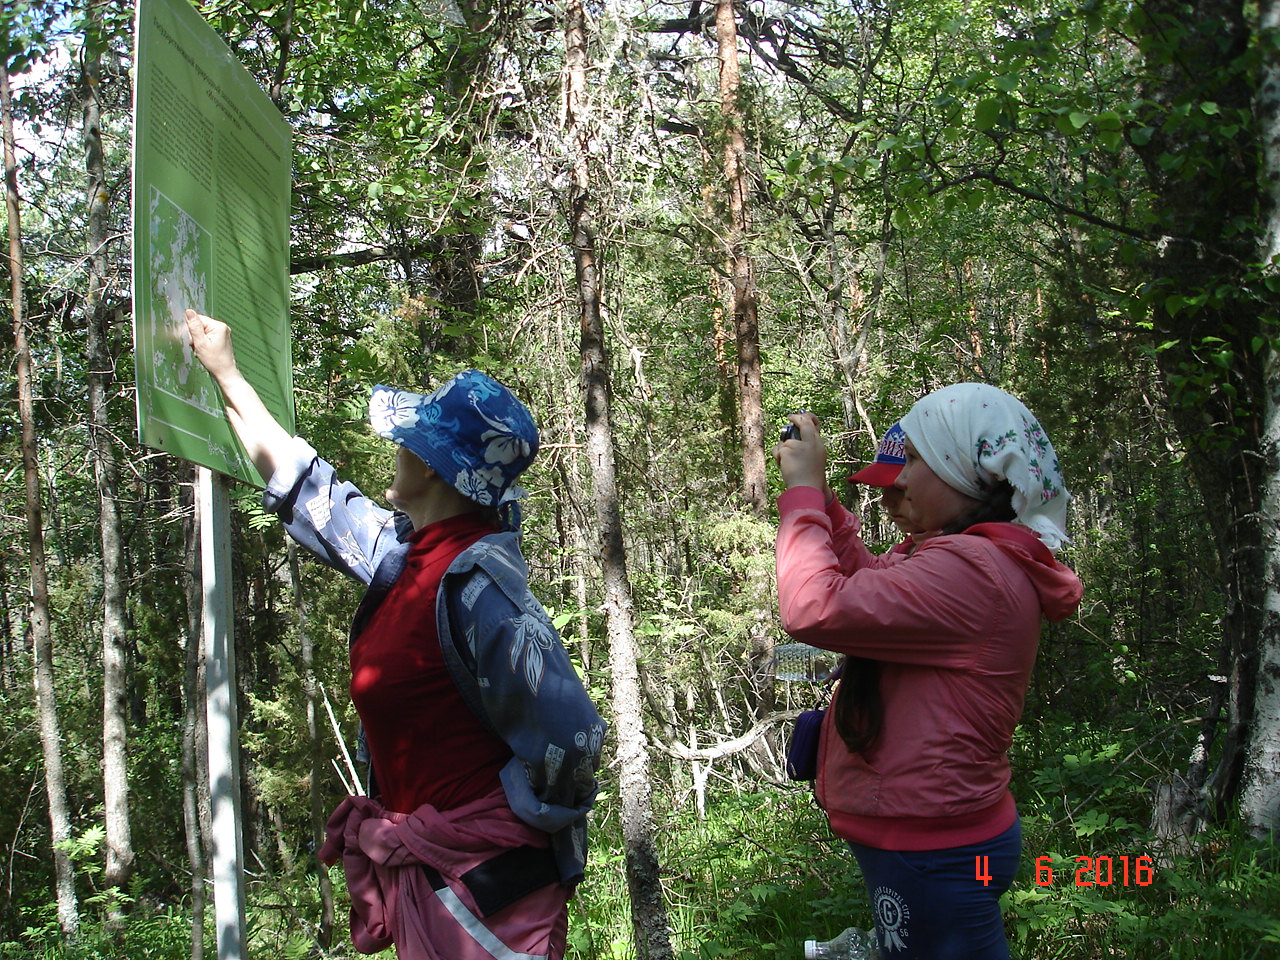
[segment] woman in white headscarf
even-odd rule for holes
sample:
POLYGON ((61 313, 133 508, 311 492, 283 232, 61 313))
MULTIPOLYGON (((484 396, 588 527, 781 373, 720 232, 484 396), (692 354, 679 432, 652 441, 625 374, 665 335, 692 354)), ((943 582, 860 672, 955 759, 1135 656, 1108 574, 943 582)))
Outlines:
POLYGON ((822 731, 816 789, 834 831, 848 840, 864 874, 882 953, 895 958, 1003 960, 1009 956, 998 901, 1016 873, 1022 836, 1010 783, 1007 751, 1022 710, 1043 619, 1060 620, 1075 612, 1081 597, 1080 580, 1052 555, 1066 540, 1065 515, 1068 496, 1052 446, 1038 422, 1018 399, 992 386, 970 383, 944 388, 918 401, 900 423, 906 435, 906 462, 894 483, 903 492, 903 512, 917 528, 931 531, 909 557, 889 565, 876 562, 858 540, 858 522, 839 504, 827 484, 825 447, 815 417, 793 414, 799 437, 780 443, 775 452, 787 490, 779 499, 777 566, 780 613, 784 629, 798 640, 870 662, 872 673, 857 686, 842 680, 822 731))

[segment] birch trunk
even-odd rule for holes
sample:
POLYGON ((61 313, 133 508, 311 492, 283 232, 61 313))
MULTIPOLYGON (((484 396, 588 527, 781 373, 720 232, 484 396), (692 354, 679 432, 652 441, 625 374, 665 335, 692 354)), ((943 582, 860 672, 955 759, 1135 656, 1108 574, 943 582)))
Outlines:
MULTIPOLYGON (((1263 371, 1264 408, 1261 441, 1262 488, 1259 518, 1262 534, 1263 611, 1259 643, 1252 721, 1241 798, 1241 814, 1252 831, 1263 838, 1280 828, 1280 360, 1274 347, 1269 351, 1263 371)), ((1280 1, 1264 0, 1258 5, 1262 58, 1255 108, 1262 148, 1263 175, 1260 179, 1267 191, 1263 199, 1268 217, 1259 259, 1274 276, 1280 266, 1280 58, 1274 43, 1280 36, 1280 1)))
POLYGON ((34 419, 31 355, 27 339, 24 303, 21 221, 17 184, 12 99, 7 67, 0 66, 0 123, 3 129, 6 198, 9 238, 9 265, 19 412, 21 423, 21 446, 26 492, 26 517, 31 590, 30 629, 33 650, 34 680, 43 754, 55 876, 58 923, 65 938, 75 940, 80 930, 72 860, 60 845, 72 836, 61 747, 62 738, 56 706, 53 647, 49 607, 49 595, 41 500, 40 465, 34 419))
POLYGON ((601 306, 601 284, 592 214, 588 163, 592 137, 586 114, 587 27, 583 0, 570 0, 566 10, 566 55, 565 114, 566 132, 573 158, 573 182, 569 192, 569 226, 574 257, 581 330, 581 368, 585 397, 585 449, 593 479, 612 682, 612 701, 627 876, 637 954, 640 960, 669 960, 673 954, 654 835, 648 750, 643 724, 634 612, 617 490, 609 368, 601 306))

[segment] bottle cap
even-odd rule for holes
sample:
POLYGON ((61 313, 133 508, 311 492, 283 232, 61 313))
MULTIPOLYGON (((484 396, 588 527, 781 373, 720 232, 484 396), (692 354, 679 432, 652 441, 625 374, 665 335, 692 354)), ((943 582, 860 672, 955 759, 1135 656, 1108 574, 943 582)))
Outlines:
POLYGON ((812 939, 804 941, 804 953, 806 960, 815 960, 817 953, 817 941, 812 939))

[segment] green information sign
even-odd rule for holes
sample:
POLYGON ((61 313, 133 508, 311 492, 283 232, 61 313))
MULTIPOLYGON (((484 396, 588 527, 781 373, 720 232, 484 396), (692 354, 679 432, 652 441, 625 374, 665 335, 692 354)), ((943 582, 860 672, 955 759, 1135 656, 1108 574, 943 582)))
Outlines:
POLYGON ((259 476, 227 422, 220 393, 191 351, 184 319, 187 307, 218 318, 231 326, 239 366, 277 419, 292 433, 294 421, 288 278, 289 253, 290 133, 283 118, 230 50, 186 0, 138 0, 136 30, 133 197, 133 268, 134 332, 139 432, 142 443, 260 486, 259 476))

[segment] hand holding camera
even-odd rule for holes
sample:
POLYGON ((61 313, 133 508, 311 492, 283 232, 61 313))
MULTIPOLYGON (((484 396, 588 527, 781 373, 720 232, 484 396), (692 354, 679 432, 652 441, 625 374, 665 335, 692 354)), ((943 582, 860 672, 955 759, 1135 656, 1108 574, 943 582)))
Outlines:
POLYGON ((800 411, 790 415, 789 422, 780 432, 780 442, 773 452, 780 468, 784 482, 788 488, 796 486, 812 486, 824 491, 829 489, 826 480, 826 450, 821 434, 817 429, 817 418, 807 411, 800 411), (803 434, 796 420, 801 417, 808 417, 814 425, 814 436, 807 438, 803 434), (790 440, 802 441, 796 444, 788 444, 790 440))
MULTIPOLYGON (((785 442, 792 439, 801 439, 799 425, 794 422, 788 422, 783 428, 780 435, 780 442, 785 442)), ((801 410, 792 415, 808 415, 808 411, 801 410)))

